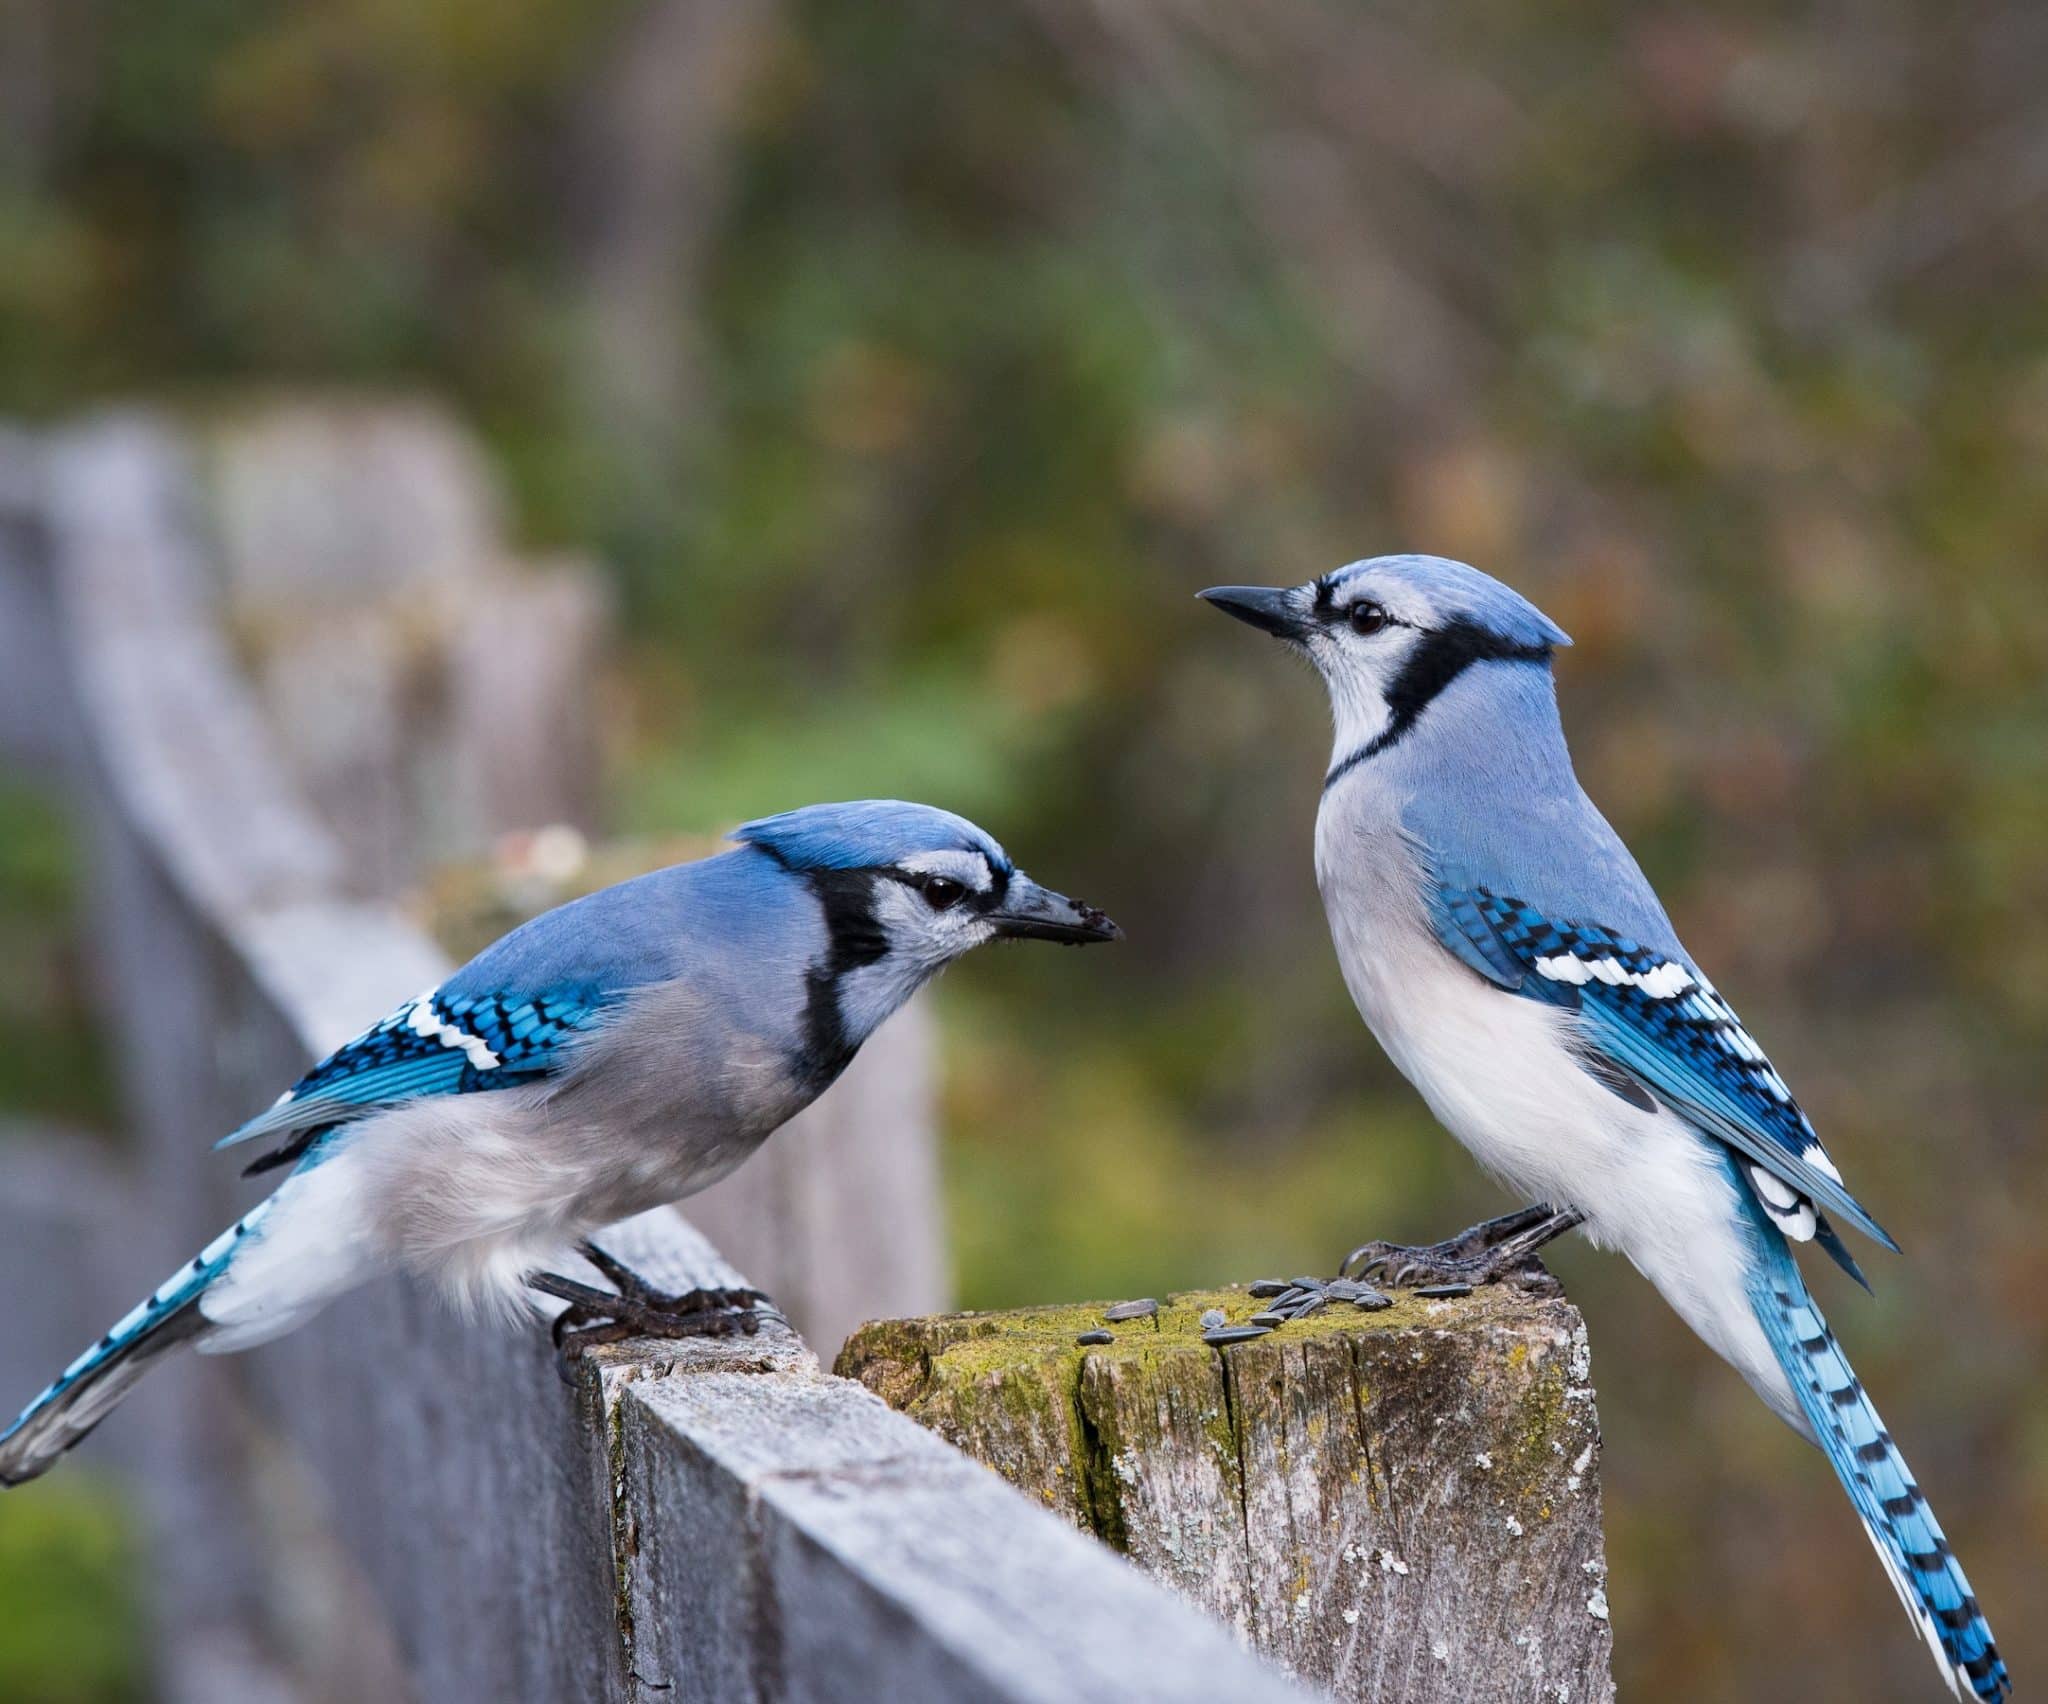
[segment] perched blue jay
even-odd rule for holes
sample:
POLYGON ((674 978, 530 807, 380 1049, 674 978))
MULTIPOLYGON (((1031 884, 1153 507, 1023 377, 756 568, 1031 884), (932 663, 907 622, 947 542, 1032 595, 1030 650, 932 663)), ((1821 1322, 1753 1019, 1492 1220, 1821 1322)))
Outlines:
POLYGON ((1928 1504, 1802 1281, 1792 1246, 1813 1241, 1862 1281, 1828 1214, 1892 1249, 1897 1246, 1850 1194, 1782 1078, 1683 947, 1638 865, 1577 783, 1560 724, 1549 662, 1568 636, 1518 593, 1468 566, 1429 556, 1365 560, 1293 589, 1219 587, 1200 596, 1305 654, 1324 679, 1334 712, 1335 744, 1316 823, 1315 868, 1344 976, 1365 1022, 1442 1122, 1488 1169, 1539 1205, 1424 1250, 1369 1243, 1343 1264, 1430 1283, 1542 1277, 1534 1250, 1573 1226, 1624 1254, 1772 1409, 1826 1454, 1950 1690, 2000 1698, 2010 1684, 1985 1620, 1928 1504))
POLYGON ((603 1225, 709 1187, 828 1087, 878 1026, 949 962, 993 938, 1027 938, 1082 945, 1119 938, 1108 916, 1032 882, 987 833, 956 815, 918 804, 874 801, 813 806, 741 826, 736 849, 601 890, 530 921, 310 1070, 270 1108, 223 1140, 274 1144, 248 1170, 290 1169, 282 1185, 84 1352, 0 1437, 0 1485, 36 1477, 100 1421, 158 1354, 187 1343, 209 1353, 244 1349, 287 1332, 363 1281, 395 1267, 429 1279, 461 1306, 516 1316, 531 1288, 571 1302, 555 1329, 566 1352, 640 1332, 674 1336, 756 1328, 757 1291, 660 1296, 586 1241, 578 1245, 619 1289, 616 1295, 545 1272, 547 1263, 603 1225))

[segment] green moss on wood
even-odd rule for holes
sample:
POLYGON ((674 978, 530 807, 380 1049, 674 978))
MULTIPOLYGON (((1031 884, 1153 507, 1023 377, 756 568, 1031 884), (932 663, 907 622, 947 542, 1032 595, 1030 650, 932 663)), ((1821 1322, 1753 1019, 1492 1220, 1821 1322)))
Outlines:
MULTIPOLYGON (((1283 1358, 1319 1353, 1327 1345, 1351 1344, 1357 1413, 1310 1412, 1295 1448, 1318 1454, 1333 1424, 1366 1432, 1373 1387, 1402 1383, 1403 1409, 1466 1401, 1461 1382, 1471 1357, 1440 1353, 1436 1336, 1483 1337, 1506 1325, 1519 1328, 1510 1343, 1479 1357, 1519 1385, 1530 1360, 1529 1301, 1505 1291, 1483 1291, 1467 1299, 1433 1300, 1396 1292, 1395 1306, 1372 1314, 1336 1305, 1263 1337, 1216 1350, 1202 1342, 1202 1315, 1217 1308, 1235 1325, 1267 1305, 1237 1287, 1169 1296, 1154 1317, 1109 1326, 1100 1302, 873 1322, 850 1337, 835 1366, 1121 1550, 1128 1542, 1125 1473, 1164 1444, 1162 1412, 1194 1416, 1232 1497, 1243 1498, 1242 1421, 1225 1374, 1282 1388, 1290 1376, 1283 1358), (1107 1329, 1115 1334, 1109 1344, 1081 1346, 1080 1334, 1107 1329)), ((1569 1427, 1561 1353, 1544 1344, 1540 1371, 1515 1403, 1515 1443, 1502 1462, 1502 1483, 1533 1489, 1569 1427)), ((1364 1495, 1378 1495, 1369 1475, 1362 1475, 1364 1495)))
POLYGON ((1605 1698, 1606 1626, 1584 1613, 1585 1582, 1603 1575, 1593 1461, 1598 1425, 1579 1363, 1582 1327, 1569 1305, 1499 1288, 1452 1300, 1402 1295, 1378 1314, 1338 1306, 1220 1350, 1202 1343, 1201 1314, 1214 1307, 1239 1324, 1265 1304, 1232 1288, 1170 1297, 1153 1318, 1107 1326, 1100 1303, 880 1322, 856 1332, 837 1366, 1217 1616, 1286 1669, 1343 1696, 1378 1696, 1386 1674, 1437 1674, 1449 1647, 1495 1680, 1555 1675, 1573 1697, 1605 1698), (1076 1338, 1103 1329, 1112 1341, 1084 1347, 1076 1338))

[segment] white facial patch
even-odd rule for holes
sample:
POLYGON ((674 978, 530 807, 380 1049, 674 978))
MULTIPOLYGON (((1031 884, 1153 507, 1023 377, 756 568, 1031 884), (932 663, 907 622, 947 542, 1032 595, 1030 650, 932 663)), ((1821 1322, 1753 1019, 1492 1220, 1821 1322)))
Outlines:
MULTIPOLYGON (((888 948, 876 961, 846 971, 833 984, 846 1034, 865 1038, 934 974, 993 935, 995 926, 975 906, 960 903, 935 911, 923 895, 902 881, 881 879, 873 883, 872 918, 888 948)), ((967 873, 964 866, 944 863, 914 872, 964 881, 967 873)), ((907 863, 897 867, 910 874, 915 867, 907 863)), ((949 853, 938 857, 974 856, 949 853)))
POLYGON ((908 874, 942 877, 958 882, 977 894, 989 892, 994 880, 989 860, 979 852, 952 850, 939 850, 903 860, 897 867, 908 874))
POLYGON ((407 1016, 407 1027, 423 1038, 436 1040, 444 1046, 462 1051, 477 1070, 487 1070, 499 1067, 500 1059, 484 1041, 443 1020, 434 1009, 432 997, 434 991, 430 990, 413 1002, 407 1016))
POLYGON ((1340 760, 1386 732, 1393 716, 1387 697, 1424 634, 1411 626, 1390 627, 1369 638, 1359 638, 1340 622, 1334 628, 1312 622, 1305 643, 1306 653, 1323 678, 1328 693, 1334 726, 1333 759, 1340 760))

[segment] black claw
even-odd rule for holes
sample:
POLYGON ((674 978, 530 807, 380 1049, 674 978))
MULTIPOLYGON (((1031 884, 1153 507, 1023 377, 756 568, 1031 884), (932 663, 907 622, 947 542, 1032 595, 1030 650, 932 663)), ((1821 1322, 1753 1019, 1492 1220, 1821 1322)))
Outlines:
POLYGON ((570 1303, 572 1308, 583 1308, 603 1313, 622 1298, 578 1281, 550 1273, 537 1273, 529 1276, 526 1281, 529 1286, 570 1303))
POLYGON ((556 1363, 558 1377, 567 1386, 574 1388, 578 1385, 577 1365, 591 1347, 622 1341, 636 1333, 633 1327, 617 1321, 603 1320, 573 1323, 582 1320, 581 1310, 572 1307, 557 1320, 555 1329, 556 1363))
POLYGON ((593 1347, 639 1337, 678 1339, 694 1336, 756 1335, 764 1316, 783 1318, 764 1293, 750 1288, 702 1288, 678 1295, 663 1294, 622 1264, 586 1242, 578 1250, 619 1287, 611 1293, 553 1273, 536 1273, 526 1279, 530 1287, 569 1303, 550 1325, 551 1339, 556 1350, 558 1371, 566 1383, 576 1383, 575 1364, 593 1347))
POLYGON ((1377 1241, 1360 1244, 1345 1257, 1339 1272, 1378 1276, 1396 1287, 1478 1286, 1511 1279, 1524 1287, 1556 1293, 1556 1285, 1536 1254, 1548 1242, 1583 1222, 1583 1215, 1573 1209, 1556 1210, 1538 1205, 1492 1220, 1431 1246, 1409 1247, 1377 1241))
POLYGON ((637 1272, 587 1239, 576 1243, 576 1251, 598 1271, 622 1295, 643 1299, 659 1296, 637 1272))
POLYGON ((1361 1275, 1380 1263, 1382 1257, 1374 1253, 1375 1249, 1385 1248, 1385 1245, 1369 1242, 1355 1247, 1340 1261, 1339 1274, 1348 1274, 1355 1264, 1359 1267, 1361 1275))

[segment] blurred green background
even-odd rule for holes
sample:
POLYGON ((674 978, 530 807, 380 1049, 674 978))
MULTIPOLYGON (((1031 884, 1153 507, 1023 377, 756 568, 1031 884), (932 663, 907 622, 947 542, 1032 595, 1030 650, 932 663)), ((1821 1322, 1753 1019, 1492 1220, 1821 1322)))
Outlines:
MULTIPOLYGON (((1131 940, 1105 956, 995 954, 945 980, 947 1173, 960 1299, 981 1305, 1122 1294, 1323 1266, 1367 1234, 1424 1239, 1505 1206, 1375 1051, 1336 978, 1308 861, 1326 733, 1314 683, 1190 598, 1213 580, 1296 581, 1367 553, 1416 548, 1467 558, 1515 582, 1577 637, 1558 670, 1580 771, 1908 1259, 1873 1258, 1874 1304, 1825 1271, 1814 1281, 1967 1562, 2022 1688, 2048 1670, 2048 1638, 2025 1608, 2048 1599, 2048 1158, 2048 289, 2048 10, 2020 1, 1802 7, 1035 0, 999 5, 437 0, 10 0, 0 8, 0 412, 33 421, 137 394, 204 406, 255 390, 424 389, 478 425, 510 474, 525 543, 593 551, 615 575, 627 619, 611 798, 623 829, 708 828, 815 797, 919 796, 982 819, 1035 871, 1110 908, 1131 940)), ((1929 1675, 1832 1479, 1619 1261, 1572 1246, 1553 1261, 1591 1321, 1606 1437, 1612 1615, 1624 1698, 1928 1697, 1929 1675)), ((102 1117, 67 926, 64 827, 48 798, 0 785, 0 1108, 88 1123, 102 1117)), ((130 1697, 143 1686, 125 1630, 121 1517, 89 1491, 43 1533, 0 1516, 0 1695, 44 1700, 130 1697)))

